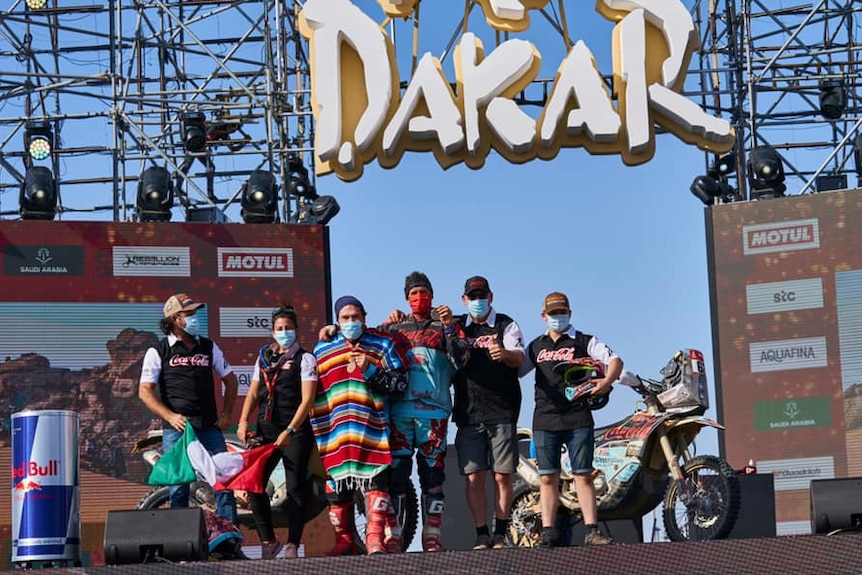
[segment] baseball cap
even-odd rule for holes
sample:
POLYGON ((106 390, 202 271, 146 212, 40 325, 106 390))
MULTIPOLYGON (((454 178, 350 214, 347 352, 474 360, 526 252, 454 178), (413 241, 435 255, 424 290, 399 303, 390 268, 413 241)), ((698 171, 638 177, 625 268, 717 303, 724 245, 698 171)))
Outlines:
POLYGON ((464 293, 463 295, 469 295, 470 292, 477 290, 482 290, 487 292, 491 292, 491 290, 487 279, 481 276, 472 276, 465 282, 464 293))
POLYGON ((552 292, 545 297, 543 307, 543 312, 548 313, 560 310, 565 310, 565 312, 571 312, 569 301, 566 295, 560 292, 552 292))
POLYGON ((196 302, 187 294, 181 293, 170 296, 164 305, 163 312, 165 317, 168 318, 182 312, 197 310, 199 308, 204 307, 205 304, 196 302))

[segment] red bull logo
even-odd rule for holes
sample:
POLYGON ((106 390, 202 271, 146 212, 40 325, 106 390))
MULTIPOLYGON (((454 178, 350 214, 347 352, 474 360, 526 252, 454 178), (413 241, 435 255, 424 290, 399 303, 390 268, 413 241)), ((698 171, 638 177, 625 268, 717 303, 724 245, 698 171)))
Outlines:
POLYGON ((25 480, 30 477, 46 477, 59 475, 59 460, 49 460, 46 466, 40 466, 38 462, 32 461, 23 462, 19 467, 13 467, 13 480, 21 479, 25 480))
POLYGON ((25 479, 15 485, 14 490, 16 494, 21 494, 26 493, 32 491, 41 491, 42 487, 40 483, 29 479, 25 479))

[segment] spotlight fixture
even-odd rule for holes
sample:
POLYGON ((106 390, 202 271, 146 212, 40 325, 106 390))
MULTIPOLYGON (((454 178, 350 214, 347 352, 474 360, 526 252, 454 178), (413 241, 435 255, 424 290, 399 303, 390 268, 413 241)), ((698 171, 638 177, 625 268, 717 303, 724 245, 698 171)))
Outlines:
POLYGON ((152 166, 145 169, 139 180, 136 204, 136 213, 139 221, 146 222, 169 222, 172 216, 171 210, 174 200, 174 188, 169 172, 165 167, 152 166))
POLYGON ((43 166, 34 166, 27 169, 21 187, 19 196, 20 214, 23 220, 53 220, 57 212, 58 194, 57 185, 50 169, 43 166))
POLYGON ((750 152, 747 165, 748 178, 751 189, 750 196, 751 200, 769 199, 783 196, 786 189, 784 182, 785 176, 782 159, 774 149, 768 146, 754 147, 750 152))
POLYGON ((184 148, 189 152, 194 153, 200 153, 206 148, 207 134, 206 119, 203 112, 196 111, 194 112, 186 112, 181 115, 181 137, 184 148))
POLYGON ((738 200, 738 196, 735 190, 727 183, 713 178, 709 176, 697 176, 691 185, 690 190, 694 196, 701 200, 704 205, 711 206, 719 201, 723 203, 729 203, 738 200))
POLYGON ((718 158, 715 163, 715 170, 720 178, 725 178, 730 174, 736 170, 737 163, 736 161, 736 153, 730 153, 718 158))
POLYGON ((241 201, 241 215, 245 223, 274 223, 278 221, 277 210, 278 187, 274 176, 270 171, 256 170, 250 174, 248 181, 243 186, 241 201))
POLYGON ((846 108, 846 99, 847 95, 843 79, 833 79, 822 79, 819 84, 820 94, 819 98, 820 102, 820 111, 823 117, 830 120, 835 120, 840 119, 846 108))
POLYGON ((31 159, 35 161, 42 161, 48 159, 52 153, 54 140, 52 131, 49 125, 46 121, 30 123, 24 133, 24 146, 31 159))
POLYGON ((327 225, 340 211, 340 206, 333 196, 326 195, 318 197, 312 202, 310 210, 311 215, 315 218, 316 223, 323 225, 327 225))
POLYGON ((291 195, 302 198, 310 198, 312 199, 316 197, 316 191, 310 183, 307 171, 300 156, 291 155, 288 160, 288 190, 291 195))
POLYGON ((47 4, 47 0, 26 0, 26 5, 29 9, 34 10, 40 10, 45 8, 47 4))

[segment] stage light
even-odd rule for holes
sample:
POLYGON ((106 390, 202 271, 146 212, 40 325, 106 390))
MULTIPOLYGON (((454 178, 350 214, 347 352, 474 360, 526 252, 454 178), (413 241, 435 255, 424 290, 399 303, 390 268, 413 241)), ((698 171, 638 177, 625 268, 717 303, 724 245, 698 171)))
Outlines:
POLYGON ((275 177, 271 172, 260 170, 252 172, 242 191, 241 206, 242 206, 241 215, 245 223, 274 223, 278 221, 277 209, 278 189, 275 177))
POLYGON ((29 9, 34 10, 40 10, 45 8, 47 4, 47 0, 26 0, 26 4, 29 9))
POLYGON ((848 188, 847 181, 847 174, 828 174, 826 175, 819 175, 816 179, 816 188, 817 192, 823 192, 846 189, 848 188))
POLYGON ((750 152, 747 165, 748 178, 750 186, 750 200, 756 200, 769 199, 783 196, 786 189, 784 182, 785 176, 782 160, 778 153, 770 147, 766 146, 754 147, 750 152))
POLYGON ((846 91, 843 79, 824 79, 819 82, 820 96, 820 111, 824 118, 832 120, 840 119, 846 108, 846 91))
POLYGON ((314 188, 310 183, 308 175, 308 171, 305 167, 301 158, 293 155, 288 159, 288 190, 291 195, 302 198, 310 198, 312 199, 316 197, 316 192, 314 188))
POLYGON ((327 225, 340 211, 340 207, 334 196, 319 196, 313 201, 310 210, 311 215, 315 218, 316 223, 323 225, 327 225))
POLYGON ((53 133, 47 122, 34 122, 27 126, 24 135, 24 142, 25 148, 31 159, 37 161, 42 161, 49 158, 53 149, 53 133))
POLYGON ((690 190, 694 196, 701 200, 705 205, 710 206, 720 201, 723 203, 728 203, 739 200, 736 192, 730 185, 725 182, 719 181, 709 176, 697 176, 691 185, 690 190))
POLYGON ((20 214, 23 220, 53 220, 56 214, 58 199, 57 185, 50 169, 43 166, 34 166, 27 169, 21 187, 19 196, 20 214))
POLYGON ((736 153, 729 153, 717 159, 715 165, 715 170, 719 176, 719 177, 724 178, 736 170, 737 163, 736 161, 736 153))
POLYGON ((203 112, 187 112, 181 115, 181 135, 183 146, 188 152, 197 153, 202 152, 206 146, 206 120, 203 112))
POLYGON ((174 200, 174 187, 169 172, 165 167, 152 166, 145 169, 139 181, 136 203, 136 213, 139 221, 146 222, 163 222, 170 221, 172 214, 171 210, 174 200))

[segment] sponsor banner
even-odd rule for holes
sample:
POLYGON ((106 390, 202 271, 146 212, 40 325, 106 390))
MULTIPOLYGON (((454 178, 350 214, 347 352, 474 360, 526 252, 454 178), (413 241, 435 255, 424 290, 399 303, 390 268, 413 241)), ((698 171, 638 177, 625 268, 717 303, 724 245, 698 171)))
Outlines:
POLYGON ((811 534, 811 521, 782 521, 780 522, 776 522, 776 534, 779 536, 807 535, 811 534))
POLYGON ((138 276, 191 277, 190 248, 184 247, 142 246, 138 247, 128 246, 113 246, 113 276, 138 276))
POLYGON ((808 490, 810 486, 810 481, 814 479, 831 479, 835 478, 834 469, 834 460, 832 456, 779 460, 757 460, 756 466, 759 473, 773 473, 775 491, 797 490, 801 489, 808 490))
POLYGON ((56 275, 79 276, 84 275, 84 246, 30 245, 4 245, 3 250, 3 270, 5 275, 56 275))
POLYGON ((220 324, 219 337, 245 337, 262 339, 261 345, 271 337, 271 318, 272 312, 271 308, 243 307, 223 307, 219 309, 220 324))
POLYGON ((238 248, 218 248, 217 252, 218 260, 218 277, 294 277, 293 260, 293 248, 266 248, 240 247, 238 248))
POLYGON ((761 313, 771 313, 807 309, 822 308, 824 304, 823 295, 823 286, 821 277, 791 281, 750 284, 746 285, 747 307, 747 313, 751 315, 761 313))
POLYGON ((746 255, 820 248, 819 231, 819 219, 808 219, 743 226, 743 251, 746 255))
MULTIPOLYGON (((238 396, 244 397, 248 394, 254 370, 254 366, 239 366, 233 365, 233 371, 237 378, 238 382, 238 396)), ((224 385, 222 385, 222 393, 224 396, 224 385)))
POLYGON ((815 337, 813 338, 803 338, 765 342, 757 342, 749 344, 750 352, 750 368, 752 373, 801 369, 827 366, 826 337, 815 337))
POLYGON ((754 402, 755 431, 764 431, 826 427, 832 425, 831 412, 831 399, 828 395, 819 397, 799 398, 771 401, 754 402))

